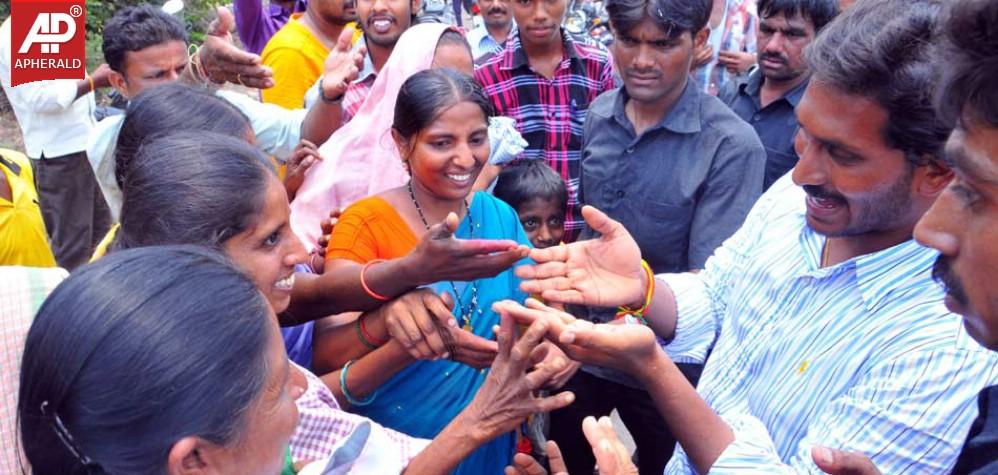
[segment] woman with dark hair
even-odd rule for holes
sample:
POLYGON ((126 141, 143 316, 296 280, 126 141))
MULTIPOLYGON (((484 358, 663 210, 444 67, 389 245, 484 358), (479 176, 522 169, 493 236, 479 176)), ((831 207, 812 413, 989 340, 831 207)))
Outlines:
POLYGON ((28 333, 23 354, 18 410, 21 439, 32 472, 42 474, 105 473, 184 473, 194 467, 222 473, 278 473, 297 417, 294 401, 305 391, 300 378, 291 378, 272 309, 249 278, 232 268, 222 256, 200 247, 146 249, 117 253, 79 270, 58 286, 42 306, 28 333))
MULTIPOLYGON (((277 474, 289 465, 285 451, 298 417, 295 404, 306 388, 284 355, 273 309, 251 279, 231 266, 224 256, 200 246, 160 246, 121 251, 83 268, 58 286, 44 303, 28 333, 23 354, 18 404, 19 431, 30 470, 38 474, 199 473, 277 474)), ((475 404, 409 463, 411 473, 444 474, 477 445, 514 426, 526 411, 564 404, 531 398, 531 388, 547 376, 543 370, 528 374, 529 354, 546 333, 547 325, 533 326, 516 342, 513 321, 505 318, 500 336, 501 351, 493 370, 497 376, 480 391, 475 404)), ((377 440, 369 422, 364 422, 341 448, 335 461, 323 460, 303 470, 308 473, 347 473, 389 473, 400 469, 386 464, 366 437, 377 440)))
MULTIPOLYGON (((392 136, 411 178, 408 183, 357 202, 345 211, 333 232, 327 251, 327 273, 363 266, 362 274, 406 257, 424 237, 440 231, 431 229, 430 223, 446 222, 454 237, 462 239, 511 240, 525 247, 530 245, 514 211, 507 205, 485 193, 472 193, 472 188, 490 152, 487 125, 493 109, 481 88, 471 77, 448 69, 431 69, 414 74, 402 86, 395 106, 392 136)), ((345 379, 357 411, 392 428, 423 437, 433 437, 468 404, 476 388, 487 378, 485 373, 449 360, 420 361, 408 365, 380 387, 345 379)), ((522 300, 527 296, 518 289, 519 282, 509 267, 495 276, 464 281, 447 279, 429 286, 437 293, 447 293, 454 304, 450 324, 461 329, 453 333, 491 339, 498 316, 492 309, 492 303, 504 299, 522 300)), ((514 438, 511 432, 476 452, 461 465, 456 473, 496 473, 512 459, 514 438)), ((418 328, 391 334, 397 342, 421 334, 418 328)), ((564 359, 559 350, 544 346, 538 355, 564 359)), ((415 278, 433 282, 430 269, 414 269, 415 278)), ((363 359, 378 358, 389 349, 379 348, 363 359)), ((375 295, 380 289, 367 284, 364 289, 375 295)), ((555 385, 571 375, 562 373, 555 385)))
MULTIPOLYGON (((118 248, 125 248, 171 244, 195 244, 219 249, 250 275, 277 314, 285 311, 290 303, 294 280, 294 267, 305 258, 303 246, 291 233, 288 223, 288 203, 286 193, 262 154, 241 140, 209 133, 196 138, 175 135, 157 138, 143 144, 133 159, 124 188, 125 199, 118 248)), ((370 421, 341 411, 337 398, 349 401, 341 387, 346 377, 345 370, 318 377, 295 364, 292 373, 304 375, 307 385, 305 394, 297 401, 301 420, 291 440, 291 454, 294 461, 301 462, 328 457, 349 434, 370 421)), ((426 446, 426 442, 375 426, 373 430, 384 444, 379 456, 388 467, 402 467, 426 446)), ((399 344, 392 342, 382 349, 380 355, 364 363, 374 367, 364 384, 378 385, 393 374, 399 364, 406 364, 412 359, 399 344)), ((358 351, 351 345, 344 345, 341 351, 344 357, 358 358, 371 350, 358 351)), ((408 302, 400 301, 383 306, 380 312, 393 312, 407 308, 408 302)), ((380 315, 367 319, 377 325, 383 320, 380 315)), ((347 328, 351 344, 356 340, 352 328, 347 328)), ((380 336, 386 332, 382 329, 366 329, 380 336)))

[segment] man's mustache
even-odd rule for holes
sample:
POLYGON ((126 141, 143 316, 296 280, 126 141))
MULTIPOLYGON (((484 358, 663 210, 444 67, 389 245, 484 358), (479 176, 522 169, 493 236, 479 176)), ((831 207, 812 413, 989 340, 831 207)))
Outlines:
POLYGON ((760 57, 760 61, 767 59, 779 62, 787 65, 788 60, 781 55, 782 54, 776 53, 763 53, 760 57))
POLYGON ((969 301, 962 283, 956 275, 952 272, 951 265, 951 260, 948 256, 940 255, 937 259, 933 267, 932 276, 935 281, 944 287, 946 293, 963 306, 969 306, 969 301))

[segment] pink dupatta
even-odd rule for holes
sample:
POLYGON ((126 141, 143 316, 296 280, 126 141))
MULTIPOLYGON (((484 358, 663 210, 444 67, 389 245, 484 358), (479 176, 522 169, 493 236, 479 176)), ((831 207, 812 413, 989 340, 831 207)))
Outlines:
POLYGON ((453 27, 443 24, 420 24, 411 27, 401 36, 387 62, 378 74, 369 94, 353 119, 333 134, 318 150, 322 158, 307 171, 303 184, 291 204, 291 228, 309 249, 314 248, 320 234, 320 221, 327 217, 332 209, 345 207, 360 199, 404 184, 409 178, 390 133, 396 100, 402 85, 412 75, 431 67, 437 43, 441 35, 453 27))

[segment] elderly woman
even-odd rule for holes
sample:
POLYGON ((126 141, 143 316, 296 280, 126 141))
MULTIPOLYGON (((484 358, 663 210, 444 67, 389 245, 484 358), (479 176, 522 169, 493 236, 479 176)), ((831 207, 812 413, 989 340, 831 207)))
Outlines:
MULTIPOLYGON (((284 353, 273 308, 250 277, 231 266, 225 257, 205 248, 190 246, 164 246, 121 251, 81 269, 57 287, 39 311, 25 342, 18 407, 21 437, 27 459, 35 473, 159 473, 182 474, 205 473, 277 474, 285 464, 287 445, 297 420, 296 400, 305 390, 304 382, 291 368, 284 353)), ((549 375, 543 371, 528 372, 529 355, 548 329, 544 322, 531 327, 515 342, 515 325, 507 318, 499 333, 500 350, 490 374, 472 404, 409 464, 410 473, 446 473, 477 446, 515 426, 526 413, 552 407, 553 400, 535 400, 530 393, 549 375)), ((362 451, 341 466, 344 473, 365 461, 362 451)), ((324 468, 344 463, 339 459, 319 462, 324 468)), ((342 453, 349 453, 356 434, 344 444, 342 453)))

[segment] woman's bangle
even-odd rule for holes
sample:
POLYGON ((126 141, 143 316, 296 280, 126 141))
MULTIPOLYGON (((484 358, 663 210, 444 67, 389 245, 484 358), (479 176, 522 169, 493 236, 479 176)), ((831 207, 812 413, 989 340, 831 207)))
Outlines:
POLYGON ((351 396, 347 388, 347 376, 348 368, 357 360, 349 360, 340 371, 340 381, 341 391, 344 397, 352 406, 361 407, 371 404, 377 396, 377 390, 366 399, 362 400, 357 400, 351 396))
POLYGON ((87 77, 89 81, 90 91, 90 93, 94 93, 95 91, 95 83, 93 77, 88 75, 87 77))
POLYGON ((655 288, 655 280, 654 273, 646 261, 642 259, 641 264, 648 281, 643 305, 637 309, 633 309, 627 306, 619 306, 616 317, 621 318, 625 316, 630 315, 638 319, 643 325, 648 325, 645 315, 648 311, 651 305, 655 288))
POLYGON ((360 342, 366 347, 370 350, 375 350, 380 347, 366 338, 364 334, 365 333, 362 327, 362 322, 361 322, 363 315, 356 320, 355 327, 355 331, 360 342))
POLYGON ((363 314, 357 318, 355 325, 355 329, 358 337, 363 344, 370 349, 374 350, 387 343, 387 340, 378 339, 368 332, 364 319, 366 314, 363 314))
POLYGON ((390 298, 377 293, 372 290, 367 284, 365 278, 365 274, 369 267, 373 265, 378 263, 385 262, 385 259, 376 259, 368 262, 362 267, 360 274, 360 282, 362 287, 369 296, 374 299, 382 301, 386 301, 390 300, 390 298))

